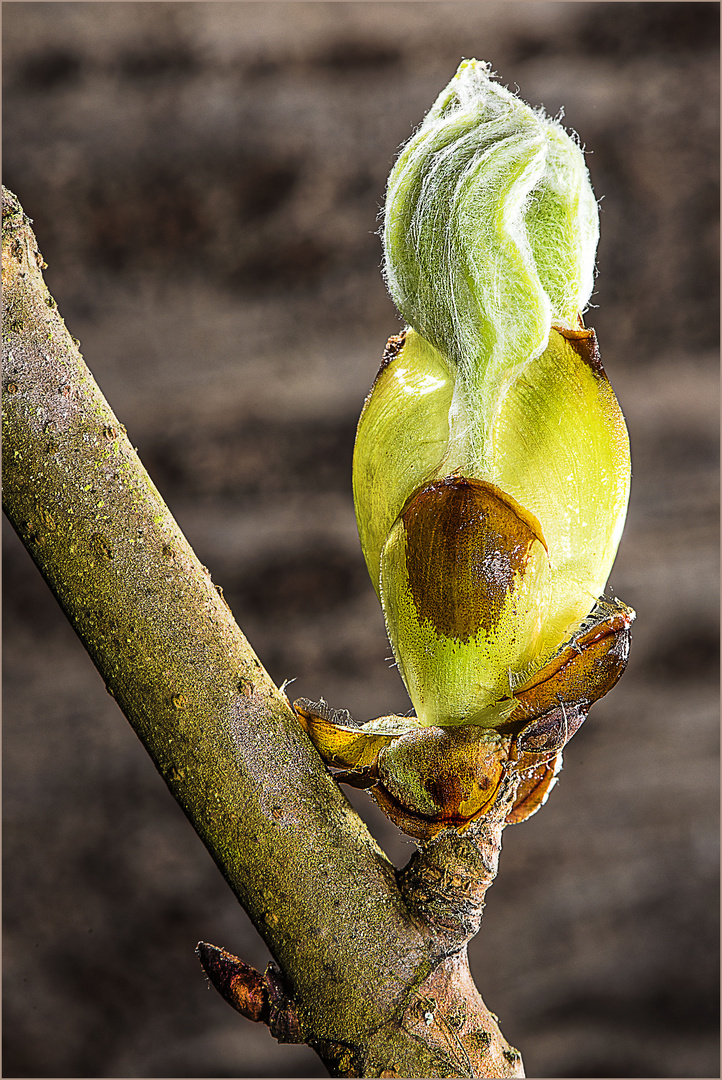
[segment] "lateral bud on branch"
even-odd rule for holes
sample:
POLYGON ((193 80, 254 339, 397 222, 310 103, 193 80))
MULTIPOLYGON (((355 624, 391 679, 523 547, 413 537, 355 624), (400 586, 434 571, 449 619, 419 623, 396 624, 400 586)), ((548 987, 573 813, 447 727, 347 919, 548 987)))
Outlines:
POLYGON ((264 1023, 279 1043, 298 1043, 304 1041, 295 1004, 288 995, 279 969, 271 961, 263 975, 226 950, 204 942, 199 942, 195 950, 202 967, 212 985, 231 1006, 249 1020, 264 1023))

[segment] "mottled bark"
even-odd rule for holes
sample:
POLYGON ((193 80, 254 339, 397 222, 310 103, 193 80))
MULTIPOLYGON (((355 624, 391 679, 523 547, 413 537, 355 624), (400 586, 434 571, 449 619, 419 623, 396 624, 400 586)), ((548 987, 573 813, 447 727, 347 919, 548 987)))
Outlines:
POLYGON ((438 928, 439 880, 445 842, 468 869, 458 877, 466 908, 485 874, 491 880, 501 827, 479 832, 470 863, 453 838, 437 841, 414 859, 400 879, 326 770, 283 695, 273 683, 236 624, 220 592, 190 548, 88 370, 43 280, 43 263, 30 224, 13 194, 3 191, 3 417, 5 510, 113 695, 171 790, 269 947, 279 971, 264 983, 249 977, 259 997, 258 1020, 285 1012, 285 1033, 314 1047, 332 1074, 374 1076, 522 1076, 519 1054, 508 1046, 472 983, 464 943, 479 923, 475 914, 461 919, 463 932, 438 928), (422 900, 427 861, 435 907, 422 900))

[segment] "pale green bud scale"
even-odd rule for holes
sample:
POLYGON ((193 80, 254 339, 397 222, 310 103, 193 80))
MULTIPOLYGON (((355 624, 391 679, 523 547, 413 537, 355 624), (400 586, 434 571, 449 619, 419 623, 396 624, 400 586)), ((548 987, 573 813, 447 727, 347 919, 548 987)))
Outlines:
POLYGON ((374 587, 379 590, 381 550, 405 502, 422 483, 437 473, 448 453, 449 417, 455 386, 453 374, 445 358, 420 335, 409 330, 405 335, 391 339, 383 363, 359 420, 353 476, 354 500, 364 511, 357 516, 361 543, 374 587))
POLYGON ((549 345, 542 355, 529 363, 503 397, 491 428, 489 454, 494 482, 540 520, 548 550, 551 569, 552 591, 549 613, 542 632, 540 655, 547 655, 565 641, 604 590, 615 557, 625 520, 630 486, 629 440, 622 412, 599 361, 593 331, 560 332, 552 328, 549 345))

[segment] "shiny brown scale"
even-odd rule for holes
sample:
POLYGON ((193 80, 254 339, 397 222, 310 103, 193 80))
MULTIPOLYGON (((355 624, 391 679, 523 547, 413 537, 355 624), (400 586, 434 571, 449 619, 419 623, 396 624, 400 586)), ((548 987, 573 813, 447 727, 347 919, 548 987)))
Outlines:
POLYGON ((464 642, 484 631, 491 631, 497 623, 515 575, 524 574, 534 541, 544 542, 539 523, 510 497, 491 484, 483 481, 452 476, 424 485, 408 504, 402 515, 405 532, 409 586, 420 621, 429 623, 438 634, 464 642))
POLYGON ((544 667, 513 693, 520 705, 512 715, 512 722, 541 715, 561 702, 568 707, 583 702, 589 706, 613 688, 625 669, 629 652, 633 611, 619 602, 614 606, 602 601, 598 607, 600 618, 588 629, 562 648, 544 667))

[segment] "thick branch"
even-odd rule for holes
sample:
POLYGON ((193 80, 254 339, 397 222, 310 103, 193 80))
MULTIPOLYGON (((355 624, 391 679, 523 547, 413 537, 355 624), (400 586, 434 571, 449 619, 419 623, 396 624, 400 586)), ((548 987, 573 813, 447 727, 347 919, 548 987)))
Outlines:
POLYGON ((472 985, 463 953, 444 968, 399 892, 392 867, 323 766, 288 705, 257 659, 207 572, 191 550, 86 367, 44 283, 34 234, 15 197, 3 192, 4 504, 7 514, 58 599, 108 687, 148 751, 160 773, 269 946, 297 1012, 301 1037, 316 1049, 333 1074, 370 1076, 521 1075, 520 1067, 472 985), (446 985, 445 1007, 464 1012, 451 1041, 445 1028, 423 1019, 418 1002, 429 1001, 428 979, 446 985))

